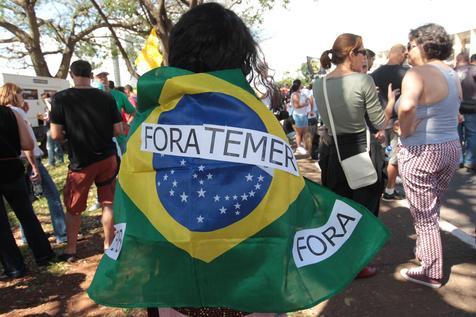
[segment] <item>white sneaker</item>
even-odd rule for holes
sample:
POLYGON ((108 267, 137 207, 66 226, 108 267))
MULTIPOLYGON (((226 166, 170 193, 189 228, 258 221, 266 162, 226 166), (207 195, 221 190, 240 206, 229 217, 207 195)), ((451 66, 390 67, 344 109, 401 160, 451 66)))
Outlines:
POLYGON ((298 148, 297 146, 296 152, 301 155, 306 155, 307 153, 306 149, 300 146, 298 148))

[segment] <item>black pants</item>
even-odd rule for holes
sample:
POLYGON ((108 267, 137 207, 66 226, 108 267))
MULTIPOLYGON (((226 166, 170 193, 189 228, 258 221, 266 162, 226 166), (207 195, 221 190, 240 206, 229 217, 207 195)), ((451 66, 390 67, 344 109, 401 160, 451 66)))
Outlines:
POLYGON ((6 272, 25 269, 24 259, 16 243, 11 230, 3 200, 4 196, 12 208, 21 224, 23 228, 28 244, 32 251, 37 263, 41 263, 48 259, 52 258, 54 254, 39 221, 34 212, 30 200, 28 196, 26 184, 24 178, 22 177, 13 182, 5 184, 0 184, 0 260, 6 272))
MULTIPOLYGON (((371 135, 370 154, 373 164, 377 171, 378 179, 376 183, 365 187, 354 190, 350 188, 338 159, 336 148, 332 139, 329 140, 328 144, 321 143, 320 148, 320 158, 321 176, 322 184, 341 196, 351 199, 361 204, 371 211, 376 216, 378 216, 380 204, 380 198, 382 194, 384 186, 383 172, 384 158, 383 149, 371 135)), ((359 134, 339 136, 338 140, 341 157, 343 159, 362 152, 366 151, 366 136, 364 132, 359 134)))

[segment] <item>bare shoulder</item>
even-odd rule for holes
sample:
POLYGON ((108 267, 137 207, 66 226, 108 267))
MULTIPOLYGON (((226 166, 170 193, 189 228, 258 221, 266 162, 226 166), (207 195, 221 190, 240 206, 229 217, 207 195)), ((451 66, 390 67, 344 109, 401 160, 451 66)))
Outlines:
POLYGON ((427 69, 423 69, 423 66, 417 66, 410 69, 406 72, 403 80, 402 85, 406 85, 410 84, 412 85, 416 83, 417 82, 422 82, 426 74, 427 69))

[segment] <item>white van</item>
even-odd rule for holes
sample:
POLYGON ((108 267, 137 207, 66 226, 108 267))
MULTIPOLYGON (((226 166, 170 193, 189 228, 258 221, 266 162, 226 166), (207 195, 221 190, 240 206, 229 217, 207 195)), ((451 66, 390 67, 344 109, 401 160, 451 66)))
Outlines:
POLYGON ((58 91, 70 88, 70 83, 68 80, 55 78, 9 74, 1 73, 0 76, 0 86, 7 82, 14 83, 22 89, 24 98, 29 106, 29 110, 27 114, 28 119, 33 129, 38 140, 44 141, 46 130, 43 120, 38 120, 38 115, 46 113, 46 105, 41 97, 42 93, 49 93, 51 96, 58 91))

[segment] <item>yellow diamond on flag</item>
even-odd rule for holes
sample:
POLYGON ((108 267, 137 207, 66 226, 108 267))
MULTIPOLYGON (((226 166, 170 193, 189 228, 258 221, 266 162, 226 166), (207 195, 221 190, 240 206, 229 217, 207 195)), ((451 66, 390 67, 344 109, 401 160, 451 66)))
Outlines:
POLYGON ((161 54, 159 50, 159 40, 156 33, 155 28, 153 28, 150 33, 147 39, 144 47, 141 52, 136 59, 135 64, 139 73, 144 73, 153 68, 160 67, 163 60, 163 56, 161 54))

